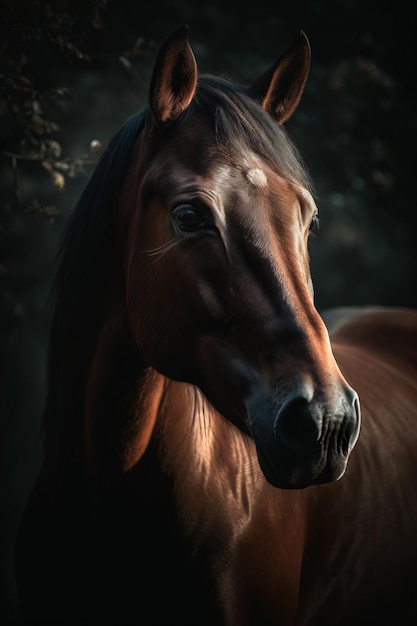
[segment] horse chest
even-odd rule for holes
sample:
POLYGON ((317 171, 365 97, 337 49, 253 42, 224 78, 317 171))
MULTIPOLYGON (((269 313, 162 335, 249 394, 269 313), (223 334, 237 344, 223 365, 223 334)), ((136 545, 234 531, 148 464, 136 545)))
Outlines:
POLYGON ((213 585, 213 601, 220 609, 222 624, 233 626, 257 626, 261 624, 294 625, 297 609, 305 528, 305 517, 306 499, 289 492, 277 492, 265 484, 259 484, 257 490, 249 490, 245 498, 237 499, 236 494, 245 492, 245 487, 238 488, 223 485, 223 505, 219 501, 199 517, 201 526, 195 531, 194 550, 198 560, 202 558, 213 585))

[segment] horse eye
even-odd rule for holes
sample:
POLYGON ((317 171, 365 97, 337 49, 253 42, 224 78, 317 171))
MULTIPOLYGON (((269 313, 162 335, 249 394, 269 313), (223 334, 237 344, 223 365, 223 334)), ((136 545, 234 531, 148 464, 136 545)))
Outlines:
POLYGON ((203 229, 207 226, 207 222, 201 211, 193 205, 183 204, 174 208, 172 215, 176 224, 181 230, 190 232, 203 229))

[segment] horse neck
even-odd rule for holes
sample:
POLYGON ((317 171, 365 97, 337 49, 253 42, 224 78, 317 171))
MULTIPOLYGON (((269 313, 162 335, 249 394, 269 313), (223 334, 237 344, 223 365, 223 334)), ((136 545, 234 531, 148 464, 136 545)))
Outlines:
POLYGON ((253 513, 252 508, 265 489, 269 489, 259 467, 253 440, 242 433, 215 410, 196 387, 172 381, 167 381, 159 406, 158 425, 156 433, 159 462, 162 472, 171 480, 177 501, 177 507, 188 535, 193 535, 197 544, 213 528, 219 533, 219 524, 223 526, 221 530, 222 536, 226 538, 231 527, 236 534, 238 525, 244 527, 253 513), (227 511, 227 518, 222 518, 220 510, 227 511))
POLYGON ((90 467, 96 466, 96 471, 102 473, 98 466, 104 465, 110 470, 109 460, 114 459, 113 471, 128 471, 141 459, 152 437, 161 467, 166 474, 174 476, 178 483, 187 482, 193 476, 210 473, 215 462, 225 472, 233 466, 234 470, 230 472, 234 484, 237 479, 236 468, 246 463, 254 452, 253 442, 225 420, 208 402, 199 390, 194 386, 168 379, 152 368, 144 366, 133 345, 118 338, 112 320, 103 325, 89 370, 87 385, 84 432, 86 449, 90 467), (193 473, 189 472, 191 462, 193 466, 193 473))
POLYGON ((184 523, 190 528, 196 525, 201 515, 207 515, 207 504, 211 499, 214 504, 228 499, 229 509, 249 512, 253 494, 264 482, 257 460, 253 441, 224 419, 210 404, 195 386, 170 380, 151 368, 144 365, 120 315, 108 315, 100 331, 89 370, 86 386, 84 436, 88 473, 97 484, 104 484, 133 469, 140 472, 141 461, 146 452, 147 471, 157 472, 170 482, 179 501, 179 510, 187 511, 184 523), (195 500, 190 500, 190 494, 196 494, 195 500))
POLYGON ((121 477, 134 473, 136 478, 145 466, 147 472, 153 472, 171 485, 178 501, 178 510, 186 512, 184 522, 190 533, 203 522, 206 527, 209 523, 208 510, 215 516, 221 502, 223 510, 234 511, 239 520, 249 519, 251 508, 267 486, 260 470, 253 441, 228 422, 208 402, 199 390, 193 386, 168 379, 144 363, 131 335, 121 294, 112 294, 94 338, 86 338, 83 334, 77 344, 74 337, 66 337, 62 361, 67 368, 61 377, 58 400, 51 401, 50 412, 57 413, 59 432, 50 445, 56 453, 53 459, 48 461, 46 474, 56 481, 58 489, 89 484, 94 492, 117 482, 121 477))

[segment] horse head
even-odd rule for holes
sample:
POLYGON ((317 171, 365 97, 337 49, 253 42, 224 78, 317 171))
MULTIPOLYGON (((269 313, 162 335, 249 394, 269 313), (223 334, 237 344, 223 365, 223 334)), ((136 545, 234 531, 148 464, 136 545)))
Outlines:
POLYGON ((159 53, 151 82, 149 114, 135 148, 135 163, 125 181, 120 206, 125 252, 126 300, 131 331, 144 362, 171 379, 198 386, 216 410, 254 439, 260 465, 269 483, 282 488, 299 488, 340 479, 359 433, 360 415, 358 398, 341 373, 333 355, 327 330, 315 307, 309 263, 308 236, 318 216, 309 179, 282 125, 298 104, 310 67, 310 47, 302 32, 274 66, 246 88, 209 76, 199 76, 185 28, 178 30, 166 42, 159 53))

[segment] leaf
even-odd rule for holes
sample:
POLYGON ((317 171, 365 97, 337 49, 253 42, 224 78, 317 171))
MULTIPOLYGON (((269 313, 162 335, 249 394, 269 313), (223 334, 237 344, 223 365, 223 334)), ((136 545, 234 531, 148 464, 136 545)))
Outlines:
POLYGON ((54 170, 51 174, 53 182, 56 187, 61 190, 64 189, 65 185, 65 178, 63 174, 54 170))

